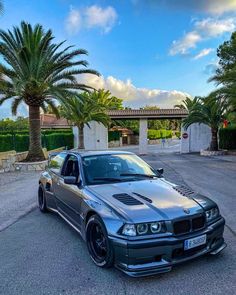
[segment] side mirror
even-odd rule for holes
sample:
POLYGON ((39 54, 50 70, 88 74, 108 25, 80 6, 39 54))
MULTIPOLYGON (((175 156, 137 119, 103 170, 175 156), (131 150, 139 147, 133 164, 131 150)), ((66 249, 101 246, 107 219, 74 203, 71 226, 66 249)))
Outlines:
POLYGON ((65 176, 64 179, 64 183, 67 184, 71 184, 72 185, 77 184, 77 177, 73 176, 65 176))
POLYGON ((164 171, 164 169, 162 168, 158 168, 157 171, 160 175, 163 175, 164 171))

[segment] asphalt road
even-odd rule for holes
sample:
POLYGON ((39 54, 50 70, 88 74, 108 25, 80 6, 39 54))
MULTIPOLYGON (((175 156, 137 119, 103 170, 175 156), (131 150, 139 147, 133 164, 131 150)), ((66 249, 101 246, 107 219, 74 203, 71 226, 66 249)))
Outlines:
MULTIPOLYGON (((236 295, 236 238, 235 229, 236 167, 236 160, 230 157, 221 159, 204 158, 194 155, 156 154, 144 157, 156 167, 164 167, 167 179, 180 183, 184 182, 201 192, 209 195, 219 203, 222 213, 226 216, 227 226, 225 236, 228 246, 223 253, 216 257, 207 256, 174 268, 170 273, 139 279, 130 278, 115 269, 106 270, 98 268, 91 262, 85 245, 77 233, 55 214, 42 214, 36 209, 31 212, 0 232, 0 295, 41 294, 66 294, 70 295, 79 294, 162 294, 166 295, 173 294, 184 294, 188 295, 197 294, 213 294, 236 295)), ((27 195, 35 202, 35 195, 36 175, 32 179, 33 187, 28 186, 27 195)), ((26 189, 23 178, 17 185, 17 193, 19 197, 25 193, 26 189)), ((13 193, 14 182, 9 186, 13 193)), ((4 195, 8 198, 8 190, 4 195)))

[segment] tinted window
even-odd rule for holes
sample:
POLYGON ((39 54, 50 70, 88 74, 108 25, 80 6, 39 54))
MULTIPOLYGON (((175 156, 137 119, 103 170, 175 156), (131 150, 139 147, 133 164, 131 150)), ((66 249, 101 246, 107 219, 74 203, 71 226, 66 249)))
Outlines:
POLYGON ((49 165, 49 169, 55 173, 59 174, 64 161, 67 155, 68 154, 62 153, 59 154, 50 160, 49 165))
POLYGON ((137 156, 130 154, 115 154, 113 155, 105 155, 91 156, 83 157, 82 164, 83 162, 83 169, 87 184, 93 184, 106 183, 106 177, 109 182, 113 180, 116 181, 116 179, 123 181, 138 180, 142 179, 142 176, 156 176, 154 169, 150 167, 147 163, 137 156))
POLYGON ((79 171, 78 160, 76 156, 72 155, 67 158, 69 159, 67 159, 63 169, 62 174, 64 176, 73 176, 78 177, 79 175, 79 171))

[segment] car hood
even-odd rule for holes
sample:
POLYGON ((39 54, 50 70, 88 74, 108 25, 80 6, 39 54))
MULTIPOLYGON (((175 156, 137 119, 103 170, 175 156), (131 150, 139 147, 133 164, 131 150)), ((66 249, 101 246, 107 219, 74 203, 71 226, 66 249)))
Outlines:
POLYGON ((147 222, 161 220, 170 220, 203 212, 203 208, 198 201, 194 200, 194 195, 191 197, 184 196, 174 189, 175 186, 163 179, 158 179, 154 180, 143 180, 139 181, 105 184, 89 186, 89 190, 99 198, 105 202, 128 221, 137 223, 140 222, 147 222), (138 205, 128 205, 118 200, 113 196, 117 194, 127 194, 142 203, 138 205), (142 195, 141 197, 137 195, 136 194, 142 195))

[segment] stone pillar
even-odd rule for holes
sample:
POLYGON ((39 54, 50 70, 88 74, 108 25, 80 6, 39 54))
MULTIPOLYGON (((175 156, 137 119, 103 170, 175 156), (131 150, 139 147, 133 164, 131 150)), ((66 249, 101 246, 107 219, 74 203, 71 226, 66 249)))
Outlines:
POLYGON ((143 155, 146 154, 147 154, 147 142, 148 144, 147 137, 147 119, 140 119, 139 122, 139 154, 143 155))

